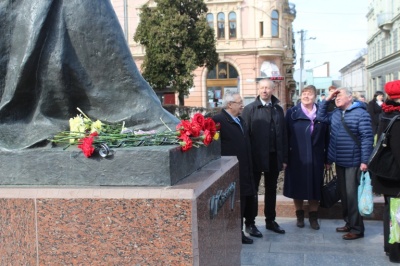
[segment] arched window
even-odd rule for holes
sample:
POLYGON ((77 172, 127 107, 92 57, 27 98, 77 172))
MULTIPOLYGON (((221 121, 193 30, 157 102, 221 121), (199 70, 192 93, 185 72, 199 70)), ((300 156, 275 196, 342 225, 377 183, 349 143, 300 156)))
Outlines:
POLYGON ((277 10, 273 10, 271 16, 271 29, 272 37, 279 37, 279 14, 277 10))
POLYGON ((238 73, 235 67, 232 65, 228 63, 224 62, 220 62, 212 69, 208 71, 207 79, 235 79, 238 77, 238 73))
POLYGON ((208 25, 211 27, 209 28, 214 28, 214 18, 213 14, 209 13, 208 13, 206 17, 208 25))
POLYGON ((224 94, 228 92, 239 92, 239 84, 238 86, 239 77, 238 72, 234 66, 226 62, 219 62, 213 69, 209 69, 207 76, 206 86, 207 88, 207 107, 217 107, 221 105, 224 94))
POLYGON ((232 39, 236 38, 237 37, 236 34, 237 23, 236 20, 236 13, 234 12, 230 12, 229 15, 229 38, 232 39))
POLYGON ((220 39, 224 39, 225 37, 225 14, 221 12, 222 13, 218 13, 218 18, 217 16, 218 21, 218 25, 217 38, 220 39))

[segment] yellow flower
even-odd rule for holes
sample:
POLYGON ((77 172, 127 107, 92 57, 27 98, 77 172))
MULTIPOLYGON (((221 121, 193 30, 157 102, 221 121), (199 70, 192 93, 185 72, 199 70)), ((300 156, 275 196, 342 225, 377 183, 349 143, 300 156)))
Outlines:
POLYGON ((88 118, 83 118, 84 125, 85 127, 85 131, 87 131, 91 130, 92 121, 88 118))
POLYGON ((101 131, 102 125, 103 125, 101 121, 99 120, 96 121, 91 124, 91 131, 90 131, 91 133, 96 132, 100 133, 101 131))
POLYGON ((213 138, 213 139, 217 141, 219 138, 219 132, 216 132, 213 138))
MULTIPOLYGON (((69 134, 75 137, 79 138, 79 134, 76 134, 76 132, 85 132, 85 124, 83 119, 82 116, 78 115, 74 118, 70 118, 69 122, 70 128, 71 133, 69 134)), ((70 143, 72 143, 76 140, 74 139, 70 139, 70 143)))

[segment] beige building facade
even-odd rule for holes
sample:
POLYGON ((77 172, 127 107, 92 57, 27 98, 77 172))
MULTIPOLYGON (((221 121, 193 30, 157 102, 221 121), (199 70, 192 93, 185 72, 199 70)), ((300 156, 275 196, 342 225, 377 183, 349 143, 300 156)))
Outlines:
MULTIPOLYGON (((205 68, 199 68, 195 70, 194 87, 190 89, 190 93, 185 99, 185 106, 218 107, 221 103, 224 93, 231 91, 239 92, 244 99, 246 104, 254 100, 257 95, 256 81, 262 77, 270 78, 276 82, 277 88, 275 95, 279 98, 284 109, 292 104, 291 98, 295 91, 296 86, 293 77, 293 67, 295 59, 294 40, 292 24, 296 16, 295 6, 286 0, 204 0, 208 7, 207 20, 210 26, 214 29, 217 42, 217 51, 219 55, 220 63, 212 70, 205 68)), ((127 41, 139 70, 145 54, 145 49, 139 44, 134 42, 133 37, 140 20, 140 9, 144 3, 155 6, 154 0, 111 0, 126 36, 127 41)), ((164 95, 159 95, 162 101, 164 95)))
POLYGON ((367 55, 363 55, 354 60, 350 63, 338 71, 341 73, 341 86, 349 88, 353 90, 353 96, 358 98, 362 95, 368 100, 372 100, 373 94, 372 96, 368 94, 366 88, 367 88, 368 76, 366 66, 367 55))
POLYGON ((396 0, 370 0, 369 6, 369 10, 367 14, 368 28, 368 38, 367 42, 368 46, 368 61, 367 66, 368 76, 368 86, 367 93, 369 97, 373 96, 376 91, 383 91, 385 82, 400 79, 400 1, 396 0))

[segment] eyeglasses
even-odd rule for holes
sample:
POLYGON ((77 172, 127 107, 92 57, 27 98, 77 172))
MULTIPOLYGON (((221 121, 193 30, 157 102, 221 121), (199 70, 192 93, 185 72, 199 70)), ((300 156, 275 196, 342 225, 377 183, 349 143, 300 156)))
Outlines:
POLYGON ((243 101, 235 102, 237 101, 230 101, 230 103, 235 103, 241 105, 243 105, 243 101))

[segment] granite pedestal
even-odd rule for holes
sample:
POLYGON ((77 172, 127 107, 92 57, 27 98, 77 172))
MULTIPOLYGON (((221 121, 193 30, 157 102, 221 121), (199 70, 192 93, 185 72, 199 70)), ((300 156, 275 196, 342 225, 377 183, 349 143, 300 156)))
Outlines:
MULTIPOLYGON (((115 186, 107 185, 81 186, 25 184, 19 186, 10 184, 0 187, 0 265, 240 265, 240 257, 241 245, 238 176, 238 166, 237 159, 233 157, 220 157, 210 161, 198 169, 178 180, 172 185, 133 185, 115 186), (233 183, 236 188, 233 210, 229 200, 220 206, 214 217, 210 216, 210 200, 221 191, 225 191, 233 183)), ((126 176, 132 175, 132 171, 123 171, 126 176)), ((1 172, 3 184, 7 174, 1 172)), ((117 152, 113 160, 119 160, 117 152)))
POLYGON ((114 149, 114 154, 105 158, 100 157, 97 152, 91 158, 86 158, 77 146, 72 146, 65 150, 61 147, 49 148, 40 148, 12 151, 0 151, 0 170, 1 176, 0 185, 55 186, 166 186, 173 185, 211 161, 220 157, 220 143, 215 141, 206 147, 193 148, 186 152, 182 152, 179 146, 174 145, 125 148, 114 149))

